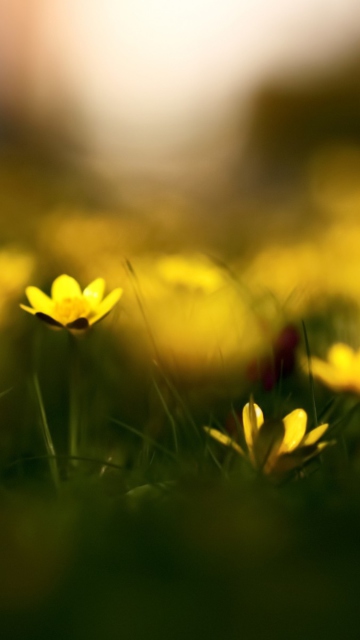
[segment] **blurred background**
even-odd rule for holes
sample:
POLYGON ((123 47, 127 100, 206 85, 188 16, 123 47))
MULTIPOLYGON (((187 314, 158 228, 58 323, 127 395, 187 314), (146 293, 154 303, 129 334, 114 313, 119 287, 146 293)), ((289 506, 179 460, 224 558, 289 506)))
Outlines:
MULTIPOLYGON (((281 107, 260 98, 266 87, 284 103, 284 92, 303 95, 303 104, 298 106, 304 120, 316 95, 323 95, 323 105, 317 104, 318 120, 327 97, 327 135, 341 136, 340 126, 332 132, 329 113, 335 122, 339 99, 343 104, 345 87, 338 86, 352 58, 356 60, 360 26, 360 9, 356 0, 275 1, 271 6, 264 0, 249 3, 244 0, 177 2, 155 1, 150 4, 140 1, 80 1, 2 0, 0 7, 1 43, 0 47, 2 133, 4 138, 11 135, 25 138, 37 148, 46 150, 109 181, 118 197, 140 198, 150 185, 192 187, 196 193, 229 196, 228 191, 253 174, 255 160, 249 164, 249 150, 254 144, 253 135, 265 134, 262 111, 270 120, 281 107), (333 99, 326 93, 333 89, 333 99)), ((273 133, 285 128, 282 118, 272 126, 273 133)), ((302 139, 305 133, 294 126, 293 134, 302 139)), ((289 118, 295 118, 295 107, 288 104, 289 118)), ((309 120, 307 138, 315 128, 309 120)), ((343 123, 343 134, 349 131, 349 124, 343 123)))

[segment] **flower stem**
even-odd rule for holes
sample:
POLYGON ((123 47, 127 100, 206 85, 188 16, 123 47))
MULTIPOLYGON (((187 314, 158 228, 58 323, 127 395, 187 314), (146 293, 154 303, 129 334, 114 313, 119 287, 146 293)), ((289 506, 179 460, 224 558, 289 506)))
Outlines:
POLYGON ((33 379, 35 390, 36 395, 38 402, 41 419, 41 423, 43 435, 48 456, 49 456, 49 464, 50 470, 53 480, 55 487, 58 489, 60 482, 60 480, 57 462, 56 453, 51 434, 47 420, 46 414, 39 383, 37 374, 34 373, 33 379))
MULTIPOLYGON (((79 358, 78 345, 75 337, 69 332, 69 357, 70 361, 69 384, 69 455, 73 457, 78 457, 79 445, 79 387, 80 381, 79 358)), ((74 466, 76 464, 73 460, 74 466)))

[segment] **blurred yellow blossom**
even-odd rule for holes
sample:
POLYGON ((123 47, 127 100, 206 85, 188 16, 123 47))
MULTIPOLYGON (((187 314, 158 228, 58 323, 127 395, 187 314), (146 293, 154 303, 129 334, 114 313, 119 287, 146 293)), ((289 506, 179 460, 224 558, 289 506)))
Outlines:
POLYGON ((314 243, 309 241, 299 243, 271 245, 266 247, 257 253, 246 269, 244 277, 249 287, 255 291, 261 289, 271 292, 276 298, 281 306, 286 304, 288 311, 292 311, 295 316, 305 310, 313 297, 318 296, 319 292, 323 289, 324 277, 323 257, 314 243))
POLYGON ((313 375, 323 382, 327 386, 336 391, 348 391, 360 394, 360 349, 356 351, 346 344, 342 343, 336 343, 328 350, 326 362, 316 357, 311 357, 311 367, 313 375))
POLYGON ((243 277, 248 286, 253 292, 270 291, 278 302, 279 307, 285 306, 288 314, 295 318, 322 305, 327 297, 340 297, 358 304, 359 298, 360 261, 358 248, 360 244, 360 223, 355 220, 343 220, 333 222, 307 240, 266 246, 257 253, 246 268, 243 277))
POLYGON ((247 454, 233 439, 216 429, 205 427, 205 431, 213 438, 222 444, 232 448, 241 455, 248 458, 253 466, 268 475, 280 476, 296 469, 321 452, 329 443, 325 442, 321 443, 318 442, 328 429, 328 424, 322 424, 306 434, 307 420, 307 413, 302 409, 295 409, 281 420, 265 421, 261 408, 251 400, 243 409, 243 429, 247 450, 247 454))
POLYGON ((182 289, 182 288, 201 293, 212 293, 224 285, 224 276, 219 268, 202 256, 177 254, 160 257, 157 262, 156 269, 158 274, 163 281, 177 289, 182 289))
POLYGON ((5 248, 0 251, 0 320, 2 324, 6 317, 11 302, 19 296, 34 269, 35 264, 35 260, 32 254, 10 246, 5 248))
POLYGON ((244 370, 248 361, 258 353, 268 336, 265 338, 258 312, 252 307, 252 302, 229 276, 228 272, 206 257, 198 254, 167 254, 158 256, 150 256, 134 260, 128 273, 126 304, 126 316, 132 327, 151 334, 152 348, 156 349, 155 356, 168 373, 174 375, 176 379, 185 379, 203 383, 217 382, 218 388, 225 380, 229 394, 231 384, 237 389, 239 371, 244 370))
POLYGON ((29 301, 32 306, 20 305, 22 309, 38 317, 53 327, 77 330, 84 330, 101 320, 109 313, 121 297, 122 289, 115 289, 103 299, 105 288, 105 282, 103 278, 98 278, 89 284, 82 292, 76 279, 64 274, 55 279, 51 288, 51 298, 36 287, 30 286, 26 288, 26 294, 29 301))

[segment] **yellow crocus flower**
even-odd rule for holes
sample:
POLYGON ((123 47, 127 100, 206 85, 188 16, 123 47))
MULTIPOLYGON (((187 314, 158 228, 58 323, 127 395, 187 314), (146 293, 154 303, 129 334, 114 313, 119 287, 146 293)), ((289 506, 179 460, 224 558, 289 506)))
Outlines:
POLYGON ((92 282, 82 291, 77 281, 64 273, 54 280, 51 289, 51 298, 35 286, 27 286, 26 295, 32 307, 20 304, 20 307, 29 313, 36 316, 50 325, 57 328, 65 328, 71 330, 85 330, 102 319, 111 311, 122 295, 122 288, 116 288, 104 298, 105 282, 103 278, 98 278, 92 282))
POLYGON ((243 428, 247 451, 243 449, 230 437, 216 429, 204 427, 205 431, 213 438, 222 444, 230 447, 243 456, 248 458, 254 467, 268 475, 281 476, 301 466, 306 462, 320 453, 329 443, 319 441, 328 429, 328 424, 322 424, 306 434, 307 422, 307 413, 302 409, 295 409, 281 420, 271 421, 264 421, 263 412, 259 406, 251 400, 243 409, 243 428))
POLYGON ((348 391, 360 394, 360 350, 355 351, 349 346, 343 343, 336 343, 328 350, 326 362, 316 357, 311 357, 311 369, 314 376, 320 380, 327 386, 336 391, 348 391))

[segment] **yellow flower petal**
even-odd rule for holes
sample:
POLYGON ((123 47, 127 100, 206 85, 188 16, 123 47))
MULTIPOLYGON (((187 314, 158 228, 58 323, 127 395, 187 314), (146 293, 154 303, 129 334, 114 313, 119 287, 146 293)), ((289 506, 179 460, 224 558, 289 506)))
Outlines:
POLYGON ((34 315, 37 313, 36 309, 27 306, 23 304, 18 305, 24 310, 34 315))
POLYGON ((33 286, 28 286, 25 291, 28 299, 30 303, 36 312, 42 312, 46 314, 51 316, 53 312, 54 306, 53 301, 44 293, 38 288, 33 286))
POLYGON ((92 325, 101 320, 104 316, 108 314, 119 300, 121 296, 123 291, 121 288, 117 288, 105 297, 105 299, 101 302, 96 311, 96 315, 89 319, 89 324, 92 325))
POLYGON ((337 372, 333 365, 331 365, 327 362, 320 359, 316 357, 311 357, 311 366, 312 374, 327 384, 334 379, 338 382, 343 379, 343 374, 340 374, 340 372, 337 372))
POLYGON ((317 446, 315 455, 317 455, 323 451, 327 446, 330 446, 336 444, 336 441, 332 440, 334 441, 329 441, 321 443, 320 442, 317 446))
POLYGON ((92 311, 95 311, 101 302, 103 298, 105 289, 105 280, 102 278, 98 278, 90 283, 83 292, 83 296, 85 297, 89 304, 92 311))
POLYGON ((327 430, 329 425, 327 424, 323 424, 314 429, 307 434, 306 435, 303 440, 302 443, 303 446, 307 446, 315 444, 324 434, 327 430))
POLYGON ((246 443, 249 449, 249 451, 253 449, 254 436, 258 431, 264 422, 263 412, 260 407, 256 403, 252 403, 254 414, 252 414, 251 407, 251 403, 247 403, 243 409, 243 422, 244 432, 246 443))
POLYGON ((329 363, 338 369, 346 371, 352 366, 354 359, 354 353, 353 349, 349 346, 343 343, 337 343, 332 346, 329 350, 327 356, 329 363))
POLYGON ((336 391, 347 390, 354 390, 359 392, 360 388, 360 376, 355 376, 351 370, 337 369, 335 366, 314 357, 311 360, 313 377, 318 378, 322 383, 336 391))
POLYGON ((53 326, 82 331, 100 320, 111 311, 122 295, 122 289, 118 288, 113 291, 103 300, 105 282, 103 278, 98 278, 89 284, 83 292, 75 279, 65 274, 63 274, 54 280, 51 289, 53 298, 49 297, 36 287, 27 287, 26 293, 32 308, 25 305, 20 305, 24 310, 38 317, 53 326))
POLYGON ((203 427, 206 432, 213 438, 225 446, 229 446, 235 450, 240 454, 244 456, 244 452, 241 448, 233 439, 219 431, 208 427, 203 427))
POLYGON ((319 379, 322 383, 336 391, 348 391, 360 393, 360 350, 354 351, 349 345, 342 343, 335 343, 329 350, 327 356, 329 360, 325 361, 315 357, 311 358, 312 374, 319 379))
POLYGON ((284 438, 280 448, 278 454, 287 453, 293 451, 300 443, 303 439, 306 431, 307 415, 303 409, 295 409, 283 419, 285 430, 284 438))
POLYGON ((51 293, 52 299, 56 302, 60 302, 65 299, 80 298, 82 297, 82 292, 78 283, 75 279, 65 274, 63 274, 54 280, 51 289, 51 293))

